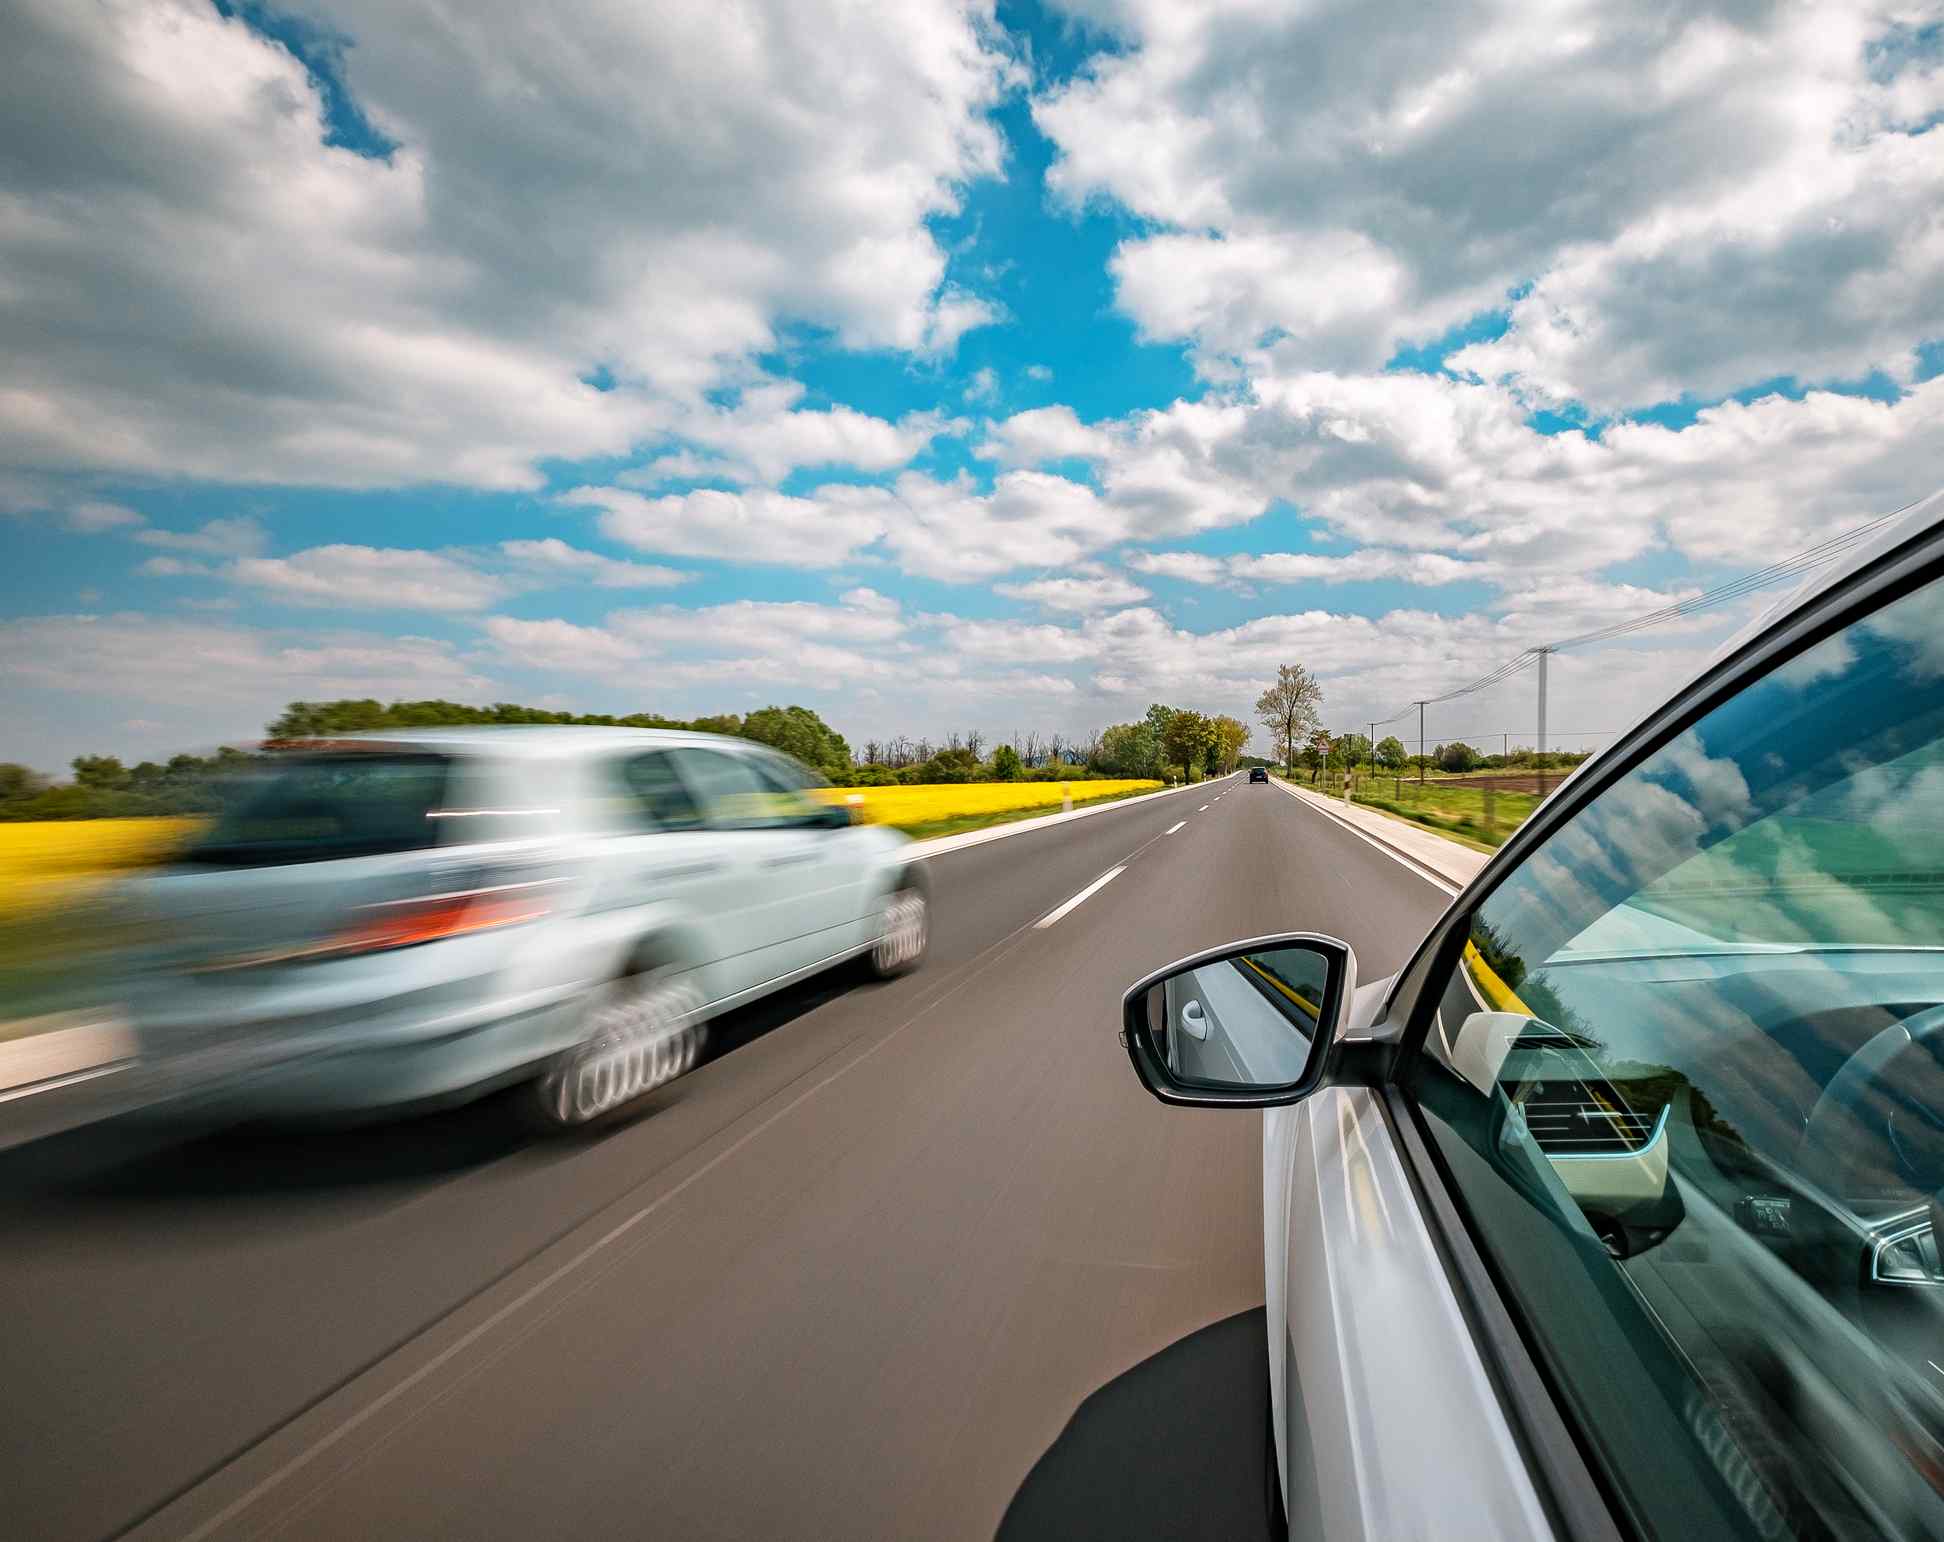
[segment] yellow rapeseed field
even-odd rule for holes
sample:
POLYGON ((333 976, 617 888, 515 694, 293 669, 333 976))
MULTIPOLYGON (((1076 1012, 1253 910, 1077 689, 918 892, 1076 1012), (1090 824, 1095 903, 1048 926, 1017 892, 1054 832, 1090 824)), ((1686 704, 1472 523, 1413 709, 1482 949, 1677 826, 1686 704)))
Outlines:
MULTIPOLYGON (((0 823, 0 918, 19 916, 83 895, 92 885, 119 871, 152 862, 171 846, 185 841, 201 822, 192 818, 131 818, 0 823)), ((819 796, 841 804, 859 800, 854 806, 861 821, 902 827, 928 825, 961 818, 1062 807, 1069 789, 1074 805, 1160 787, 1160 782, 1137 780, 1082 780, 1066 784, 1045 782, 947 784, 819 789, 819 796)))
POLYGON ((171 846, 184 841, 200 822, 192 818, 132 818, 0 823, 0 917, 43 907, 57 896, 80 891, 115 872, 152 861, 171 846))
POLYGON ((930 824, 963 817, 1062 807, 1069 790, 1074 804, 1161 787, 1158 781, 1129 779, 1125 780, 1077 780, 1066 784, 1051 782, 929 784, 819 789, 819 796, 842 804, 856 797, 862 821, 904 827, 930 824))

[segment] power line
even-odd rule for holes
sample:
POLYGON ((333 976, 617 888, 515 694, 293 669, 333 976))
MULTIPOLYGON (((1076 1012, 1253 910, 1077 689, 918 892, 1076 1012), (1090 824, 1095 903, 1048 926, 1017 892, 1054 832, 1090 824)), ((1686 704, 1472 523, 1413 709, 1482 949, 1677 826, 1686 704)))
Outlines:
POLYGON ((1464 697, 1496 685, 1540 661, 1544 654, 1614 640, 1714 607, 1824 565, 1857 546, 1874 533, 1915 507, 1921 498, 1777 562, 1679 602, 1566 639, 1530 647, 1480 678, 1441 694, 1417 700, 1375 726, 1386 726, 1401 721, 1426 706, 1464 697))
POLYGON ((1547 645, 1554 651, 1605 641, 1655 626, 1729 601, 1784 580, 1813 570, 1862 543, 1865 539, 1915 506, 1914 502, 1845 533, 1830 538, 1799 553, 1698 595, 1631 619, 1547 645))

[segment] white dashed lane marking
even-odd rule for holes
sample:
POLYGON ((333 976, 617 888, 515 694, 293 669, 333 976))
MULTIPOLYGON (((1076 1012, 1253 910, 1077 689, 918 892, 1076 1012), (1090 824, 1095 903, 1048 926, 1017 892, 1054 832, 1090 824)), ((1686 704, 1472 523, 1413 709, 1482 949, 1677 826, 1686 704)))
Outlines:
POLYGON ((1115 866, 1035 923, 1036 929, 1045 929, 1056 923, 1123 872, 1125 866, 1115 866))

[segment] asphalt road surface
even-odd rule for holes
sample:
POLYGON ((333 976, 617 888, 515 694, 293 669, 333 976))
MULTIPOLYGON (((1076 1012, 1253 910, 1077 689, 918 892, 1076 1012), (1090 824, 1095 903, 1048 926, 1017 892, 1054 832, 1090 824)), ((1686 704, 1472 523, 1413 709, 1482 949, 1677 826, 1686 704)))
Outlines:
POLYGON ((1138 1088, 1116 1039, 1118 995, 1135 976, 1198 948, 1282 928, 1323 929, 1352 942, 1365 980, 1396 969, 1448 895, 1294 797, 1239 777, 935 857, 934 953, 923 971, 885 986, 832 977, 726 1019, 717 1056, 599 1139, 531 1142, 513 1134, 500 1102, 359 1131, 219 1135, 186 1142, 110 1125, 75 1132, 0 1156, 0 1478, 9 1535, 52 1539, 153 1536, 988 1538, 1081 1404, 1190 1335, 1260 1306, 1260 1121, 1251 1114, 1165 1110, 1138 1088), (1048 925, 1037 924, 1113 868, 1119 874, 1048 925))

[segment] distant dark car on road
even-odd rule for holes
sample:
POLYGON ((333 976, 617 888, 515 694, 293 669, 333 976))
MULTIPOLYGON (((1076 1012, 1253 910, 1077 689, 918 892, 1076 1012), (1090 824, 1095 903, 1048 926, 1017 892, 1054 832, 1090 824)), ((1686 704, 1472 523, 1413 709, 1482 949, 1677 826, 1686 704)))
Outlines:
POLYGON ((1255 767, 1250 770, 1248 779, 1251 783, 1260 782, 1267 783, 1269 778, 1265 767, 1255 767))

